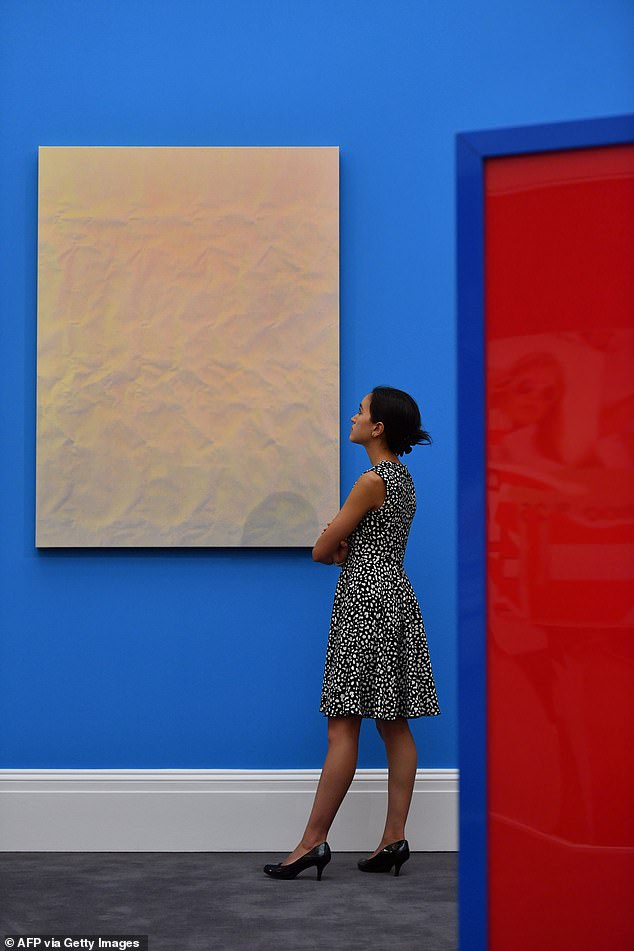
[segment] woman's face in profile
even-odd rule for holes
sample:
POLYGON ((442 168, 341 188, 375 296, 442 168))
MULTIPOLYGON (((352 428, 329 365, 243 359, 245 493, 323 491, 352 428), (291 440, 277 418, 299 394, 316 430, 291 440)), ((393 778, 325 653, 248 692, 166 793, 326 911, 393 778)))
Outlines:
POLYGON ((352 442, 357 442, 363 444, 367 443, 371 436, 371 432, 375 424, 370 417, 370 412, 371 394, 367 394, 362 400, 359 406, 357 413, 351 417, 352 425, 349 438, 352 442))

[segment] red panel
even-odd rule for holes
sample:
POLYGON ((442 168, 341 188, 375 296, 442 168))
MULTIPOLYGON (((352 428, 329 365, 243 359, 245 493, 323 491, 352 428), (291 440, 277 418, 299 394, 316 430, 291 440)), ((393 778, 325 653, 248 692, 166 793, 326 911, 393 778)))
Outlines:
POLYGON ((488 547, 487 688, 490 951, 566 951, 630 951, 634 946, 634 741, 634 146, 616 146, 487 160, 485 176, 488 547))

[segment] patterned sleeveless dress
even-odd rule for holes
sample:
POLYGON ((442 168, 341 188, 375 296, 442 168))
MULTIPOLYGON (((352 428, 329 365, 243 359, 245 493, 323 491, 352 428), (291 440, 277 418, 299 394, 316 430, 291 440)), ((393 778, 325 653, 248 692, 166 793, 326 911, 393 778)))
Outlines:
POLYGON ((386 483, 386 499, 379 509, 367 513, 348 537, 348 555, 337 579, 326 652, 320 710, 325 716, 355 715, 379 719, 414 718, 440 714, 423 620, 417 599, 403 566, 403 561, 409 532, 416 508, 415 486, 407 465, 384 459, 366 471, 376 471, 386 483))

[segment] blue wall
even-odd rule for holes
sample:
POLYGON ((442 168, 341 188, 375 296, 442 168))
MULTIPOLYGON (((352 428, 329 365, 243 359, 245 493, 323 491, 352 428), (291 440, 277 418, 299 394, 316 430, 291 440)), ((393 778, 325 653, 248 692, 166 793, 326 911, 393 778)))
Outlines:
MULTIPOLYGON (((443 716, 409 721, 419 744, 419 767, 457 767, 455 246, 454 136, 458 131, 621 114, 633 110, 634 7, 625 0, 435 0, 178 0, 4 0, 0 46, 3 340, 1 373, 4 462, 1 470, 2 564, 1 768, 308 768, 321 766, 326 749, 326 719, 318 710, 328 623, 338 569, 313 563, 308 550, 35 550, 34 541, 36 382, 37 145, 339 145, 341 149, 341 313, 342 501, 368 460, 363 449, 347 442, 348 422, 362 396, 379 382, 403 388, 416 396, 435 444, 415 449, 406 460, 417 484, 418 508, 405 563, 423 610, 443 716)), ((370 720, 361 733, 359 767, 385 766, 385 752, 370 720)))

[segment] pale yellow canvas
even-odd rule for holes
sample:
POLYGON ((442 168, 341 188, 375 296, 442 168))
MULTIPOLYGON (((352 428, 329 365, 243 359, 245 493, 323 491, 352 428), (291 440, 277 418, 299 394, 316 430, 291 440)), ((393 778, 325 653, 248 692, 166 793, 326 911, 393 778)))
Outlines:
POLYGON ((36 546, 310 546, 339 508, 339 150, 335 147, 223 148, 41 147, 39 151, 39 201, 36 546))

